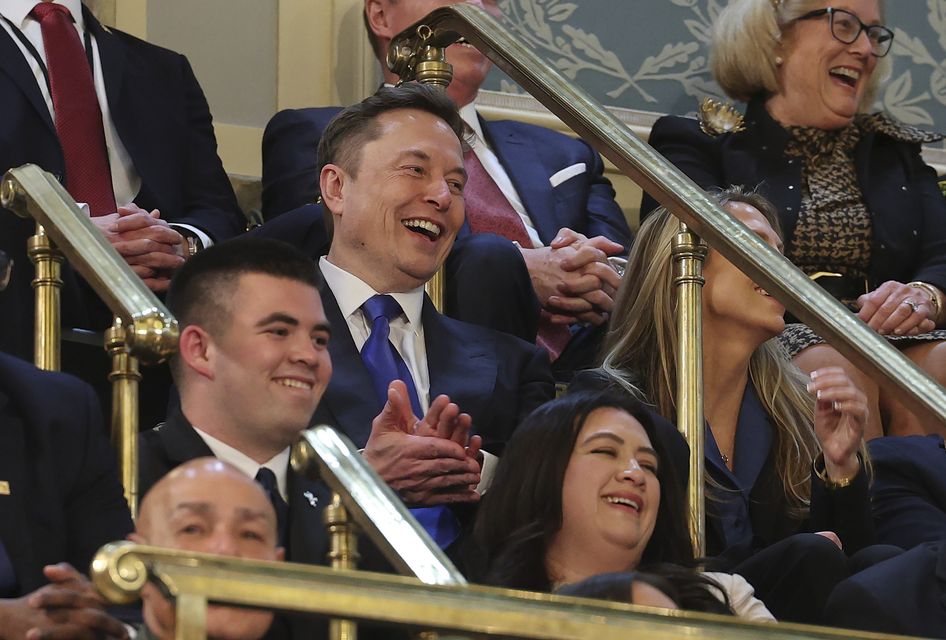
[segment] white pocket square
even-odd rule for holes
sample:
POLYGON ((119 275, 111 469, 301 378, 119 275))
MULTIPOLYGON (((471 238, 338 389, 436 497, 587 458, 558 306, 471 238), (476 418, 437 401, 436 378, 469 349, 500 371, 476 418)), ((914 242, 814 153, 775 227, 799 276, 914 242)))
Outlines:
POLYGON ((586 172, 586 163, 577 163, 561 170, 552 175, 549 179, 550 184, 553 188, 573 177, 582 174, 586 172))

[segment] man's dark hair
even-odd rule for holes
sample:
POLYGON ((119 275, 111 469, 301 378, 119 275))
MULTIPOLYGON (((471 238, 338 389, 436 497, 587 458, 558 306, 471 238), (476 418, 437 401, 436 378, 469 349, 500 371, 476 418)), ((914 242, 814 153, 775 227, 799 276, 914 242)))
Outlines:
POLYGON ((189 259, 177 272, 172 280, 166 300, 167 307, 176 318, 181 329, 191 325, 199 325, 210 333, 218 335, 226 325, 231 311, 230 304, 241 276, 245 274, 260 274, 297 281, 317 289, 321 288, 321 277, 313 259, 291 245, 277 240, 245 237, 231 240, 212 246, 189 259))
POLYGON ((319 172, 328 164, 338 165, 355 178, 360 165, 362 147, 381 136, 377 118, 382 114, 393 110, 408 109, 424 111, 442 120, 454 131, 464 148, 467 129, 453 101, 441 90, 418 83, 409 83, 396 87, 383 87, 378 92, 362 101, 343 110, 329 124, 322 135, 318 148, 318 160, 319 172))

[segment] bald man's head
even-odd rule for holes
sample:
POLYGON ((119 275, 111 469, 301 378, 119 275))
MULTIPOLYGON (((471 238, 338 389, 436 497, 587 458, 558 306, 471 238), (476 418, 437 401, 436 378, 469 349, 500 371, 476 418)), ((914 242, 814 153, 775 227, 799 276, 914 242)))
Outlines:
MULTIPOLYGON (((275 512, 267 496, 256 482, 228 464, 215 458, 206 457, 190 461, 174 469, 153 486, 141 502, 134 541, 155 546, 262 560, 282 560, 283 550, 277 546, 277 529, 275 512)), ((270 612, 214 606, 208 609, 207 628, 208 637, 230 640, 255 640, 265 633, 273 619, 270 612)), ((142 591, 145 623, 158 638, 174 637, 174 608, 154 588, 142 591)))

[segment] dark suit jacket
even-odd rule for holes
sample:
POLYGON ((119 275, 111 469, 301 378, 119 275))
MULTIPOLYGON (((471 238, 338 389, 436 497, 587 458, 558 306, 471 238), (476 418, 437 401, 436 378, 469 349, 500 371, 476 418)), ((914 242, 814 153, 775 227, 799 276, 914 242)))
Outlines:
MULTIPOLYGON (((546 352, 512 336, 452 319, 437 312, 429 299, 425 299, 422 315, 430 381, 430 398, 445 394, 473 419, 474 431, 483 437, 483 449, 499 456, 505 443, 522 418, 554 395, 554 385, 546 352)), ((334 426, 344 433, 359 447, 365 447, 373 420, 381 411, 383 404, 374 394, 371 378, 355 345, 333 294, 327 286, 321 294, 327 319, 336 329, 329 346, 333 367, 332 378, 313 418, 313 424, 325 423, 334 426)))
POLYGON ((106 542, 124 539, 133 528, 118 476, 114 454, 104 434, 102 417, 94 395, 89 387, 71 376, 40 371, 30 364, 0 353, 0 479, 9 482, 10 495, 0 495, 0 538, 10 558, 19 583, 19 594, 29 593, 47 582, 42 573, 43 566, 66 561, 85 574, 95 552, 106 542))
MULTIPOLYGON (((899 141, 880 133, 867 133, 858 143, 854 155, 859 184, 873 223, 872 259, 869 277, 872 289, 887 280, 928 282, 941 288, 946 287, 946 202, 939 190, 933 170, 922 161, 919 144, 899 141)), ((704 189, 740 185, 758 189, 779 208, 787 252, 791 244, 801 201, 800 162, 783 154, 790 135, 769 116, 760 100, 754 100, 746 107, 746 131, 712 137, 702 132, 694 119, 666 116, 655 123, 650 136, 650 144, 704 189)), ((642 205, 642 216, 653 209, 657 202, 645 195, 642 205)))
POLYGON ((922 543, 946 539, 946 454, 942 435, 889 437, 872 439, 868 444, 874 472, 871 494, 878 541, 908 549, 922 543))
MULTIPOLYGON (((287 561, 324 565, 328 539, 321 520, 322 508, 330 502, 331 496, 324 485, 294 473, 290 467, 287 478, 287 486, 289 510, 289 543, 285 553, 287 561), (319 501, 314 508, 306 495, 307 491, 319 501)), ((165 474, 182 463, 204 456, 213 456, 212 452, 188 421, 178 409, 170 415, 167 421, 139 435, 139 471, 140 491, 142 496, 165 474)))
POLYGON ((946 638, 946 539, 923 544, 902 554, 858 573, 839 584, 831 595, 826 608, 827 623, 831 625, 878 632, 937 638, 946 638))
MULTIPOLYGON (((622 211, 614 200, 614 191, 603 173, 603 164, 599 155, 583 142, 542 127, 511 121, 488 121, 481 119, 484 134, 512 181, 544 244, 550 244, 561 227, 568 227, 588 236, 603 235, 629 248, 632 236, 622 211), (556 172, 579 163, 585 163, 585 171, 552 188, 549 180, 556 172)), ((271 119, 265 130, 262 145, 263 167, 263 213, 268 221, 282 213, 315 201, 319 188, 316 151, 321 136, 329 122, 341 110, 338 106, 281 111, 271 119)), ((457 238, 461 239, 470 232, 466 223, 457 238)))
MULTIPOLYGON (((143 183, 135 202, 146 209, 158 208, 168 222, 185 223, 201 229, 215 240, 223 240, 242 231, 245 224, 217 153, 208 105, 185 57, 103 26, 85 10, 86 27, 95 37, 99 49, 109 106, 116 129, 143 183)), ((33 74, 14 40, 4 30, 0 30, 0 172, 30 162, 65 179, 65 165, 55 127, 33 74)), ((31 358, 32 313, 31 266, 25 252, 27 238, 34 232, 35 224, 0 209, 0 248, 16 261, 10 287, 0 294, 0 306, 7 311, 0 316, 0 349, 31 358)), ((90 313, 76 288, 76 275, 68 269, 64 269, 63 325, 86 327, 101 318, 99 313, 90 313)))
MULTIPOLYGON (((325 485, 295 473, 290 467, 287 478, 287 487, 289 510, 289 538, 286 554, 286 561, 310 564, 325 564, 328 547, 328 538, 322 520, 323 508, 331 502, 331 493, 325 485), (313 506, 310 496, 316 501, 313 506)), ((166 473, 183 463, 196 458, 214 455, 179 409, 171 414, 166 422, 139 434, 139 479, 142 496, 166 473)), ((287 637, 299 640, 326 637, 325 624, 319 620, 300 615, 279 614, 266 638, 273 640, 287 637)))

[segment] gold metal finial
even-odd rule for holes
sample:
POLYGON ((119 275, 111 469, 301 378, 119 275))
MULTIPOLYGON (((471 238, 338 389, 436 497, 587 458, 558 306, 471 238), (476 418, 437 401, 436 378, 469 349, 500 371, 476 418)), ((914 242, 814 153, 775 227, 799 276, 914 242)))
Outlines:
POLYGON ((698 116, 701 130, 708 135, 715 136, 727 133, 734 133, 745 131, 744 118, 732 105, 719 102, 711 98, 704 98, 699 107, 698 116))

